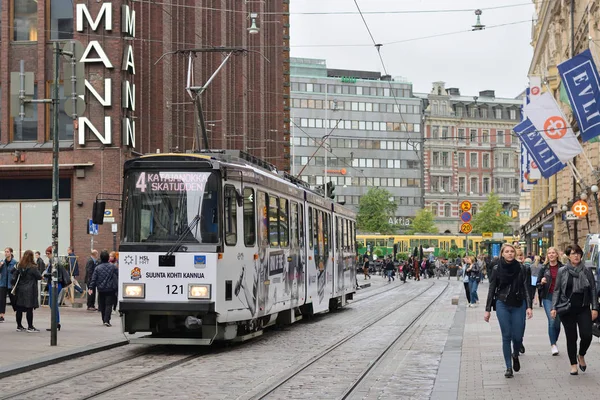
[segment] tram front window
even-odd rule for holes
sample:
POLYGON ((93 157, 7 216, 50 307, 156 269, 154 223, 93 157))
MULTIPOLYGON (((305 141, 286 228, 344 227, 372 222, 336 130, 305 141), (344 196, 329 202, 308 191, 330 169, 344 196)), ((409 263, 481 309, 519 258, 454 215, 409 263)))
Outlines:
POLYGON ((208 172, 142 171, 131 171, 124 179, 125 190, 123 228, 123 243, 149 242, 154 243, 172 243, 181 238, 182 243, 214 244, 219 242, 219 178, 214 173, 208 172))

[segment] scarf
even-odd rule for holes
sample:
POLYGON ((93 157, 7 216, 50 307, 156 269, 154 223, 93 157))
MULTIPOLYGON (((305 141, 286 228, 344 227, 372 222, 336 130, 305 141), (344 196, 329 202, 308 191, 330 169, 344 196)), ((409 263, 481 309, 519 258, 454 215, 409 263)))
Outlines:
POLYGON ((521 265, 516 259, 509 262, 501 257, 497 267, 498 275, 499 287, 502 288, 513 284, 517 278, 521 269, 521 265))
POLYGON ((583 262, 576 266, 573 266, 569 260, 566 267, 567 271, 573 278, 573 288, 572 293, 583 293, 590 287, 590 283, 588 279, 587 275, 584 270, 585 267, 583 262))

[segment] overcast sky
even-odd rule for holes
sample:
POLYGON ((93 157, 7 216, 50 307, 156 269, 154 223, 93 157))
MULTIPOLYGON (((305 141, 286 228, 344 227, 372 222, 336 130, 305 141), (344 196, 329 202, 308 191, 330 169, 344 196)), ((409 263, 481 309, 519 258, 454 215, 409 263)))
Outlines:
MULTIPOLYGON (((401 76, 413 83, 414 92, 429 92, 433 81, 445 81, 448 87, 459 87, 463 95, 474 95, 483 90, 496 90, 496 97, 516 97, 528 84, 527 73, 532 56, 531 31, 534 8, 531 0, 357 0, 362 12, 387 11, 387 14, 366 14, 365 18, 376 42, 382 43, 381 52, 388 73, 393 76, 401 76), (469 31, 476 20, 474 10, 478 8, 484 10, 480 21, 488 28, 483 31, 469 31), (417 11, 454 10, 469 10, 460 12, 410 13, 390 13, 394 11, 417 11), (437 38, 423 38, 431 35, 445 35, 437 38), (511 6, 506 8, 490 9, 497 6, 511 6)), ((359 15, 335 15, 336 12, 357 12, 354 0, 291 0, 291 57, 326 58, 329 68, 366 70, 383 72, 383 68, 367 31, 359 15), (335 14, 323 15, 301 15, 313 12, 329 12, 335 14)))

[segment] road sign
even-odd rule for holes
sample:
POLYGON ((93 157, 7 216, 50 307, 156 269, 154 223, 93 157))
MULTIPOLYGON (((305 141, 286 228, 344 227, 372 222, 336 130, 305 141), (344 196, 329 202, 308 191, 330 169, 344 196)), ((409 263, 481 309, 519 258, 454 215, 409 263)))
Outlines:
POLYGON ((94 235, 98 235, 98 224, 94 224, 91 219, 88 219, 88 234, 94 235))
POLYGON ((469 223, 463 223, 460 228, 461 232, 465 234, 469 234, 472 230, 472 225, 469 223))
POLYGON ((472 218, 471 214, 468 212, 463 212, 460 217, 463 222, 465 223, 470 222, 470 221, 472 218))
POLYGON ((565 214, 565 220, 578 220, 579 218, 575 213, 571 211, 567 211, 565 214))
POLYGON ((588 214, 588 210, 589 210, 587 202, 583 201, 584 200, 579 200, 573 204, 571 210, 578 218, 584 217, 588 214))
POLYGON ((492 232, 483 232, 482 234, 482 238, 491 239, 493 235, 492 232))
POLYGON ((460 207, 463 212, 467 212, 471 210, 471 203, 472 202, 464 200, 466 201, 461 202, 460 207))
POLYGON ((111 217, 115 216, 113 214, 113 210, 111 209, 105 209, 104 214, 105 218, 107 217, 111 217))

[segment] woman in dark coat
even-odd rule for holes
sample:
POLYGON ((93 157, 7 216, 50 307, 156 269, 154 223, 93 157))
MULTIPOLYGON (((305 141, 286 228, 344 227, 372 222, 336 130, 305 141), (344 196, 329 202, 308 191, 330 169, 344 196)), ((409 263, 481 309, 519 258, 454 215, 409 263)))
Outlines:
POLYGON ((35 333, 40 331, 33 326, 33 310, 39 307, 38 294, 38 287, 37 283, 42 277, 34 260, 34 256, 32 250, 26 250, 18 265, 14 270, 12 279, 13 287, 16 285, 15 293, 16 301, 15 307, 16 313, 17 331, 22 332, 35 333), (26 317, 28 325, 27 329, 23 328, 22 321, 23 313, 26 313, 26 317))

